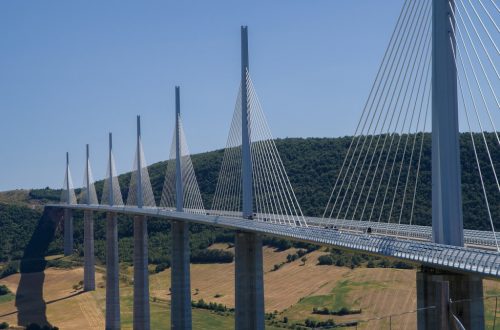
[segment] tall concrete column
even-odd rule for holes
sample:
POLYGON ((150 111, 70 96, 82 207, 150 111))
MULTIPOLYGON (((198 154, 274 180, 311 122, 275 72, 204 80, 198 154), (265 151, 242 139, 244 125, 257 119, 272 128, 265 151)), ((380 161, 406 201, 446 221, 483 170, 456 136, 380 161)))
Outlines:
POLYGON ((145 216, 135 216, 134 219, 134 292, 133 325, 134 330, 150 330, 150 315, 149 292, 148 252, 148 244, 147 221, 145 216))
POLYGON ((119 283, 119 267, 118 244, 117 215, 114 213, 107 213, 106 234, 106 321, 106 330, 116 330, 120 329, 120 306, 119 283))
MULTIPOLYGON (((171 329, 192 329, 191 298, 190 275, 190 256, 189 233, 189 226, 186 222, 173 221, 171 225, 172 240, 171 269, 171 329)), ((182 176, 182 156, 180 138, 180 88, 176 85, 175 92, 175 114, 176 154, 176 210, 183 213, 184 201, 184 192, 182 176)))
POLYGON ((91 291, 95 290, 95 267, 94 244, 94 225, 93 212, 89 210, 85 210, 84 213, 84 286, 84 291, 91 291))
POLYGON ((463 246, 463 228, 459 139, 457 86, 457 75, 452 44, 456 44, 451 33, 455 28, 450 11, 450 5, 454 7, 454 0, 433 0, 433 24, 432 98, 432 216, 433 238, 436 243, 458 246, 463 246))
POLYGON ((427 308, 435 305, 435 308, 422 311, 417 314, 418 329, 434 329, 451 330, 456 329, 454 322, 454 316, 458 318, 462 325, 468 330, 481 330, 485 329, 482 279, 478 277, 468 275, 451 273, 434 269, 425 268, 417 273, 417 308, 427 308))
MULTIPOLYGON (((455 9, 455 0, 433 0, 432 74, 432 215, 433 241, 437 243, 458 246, 463 246, 463 227, 459 141, 457 82, 457 73, 454 56, 456 45, 453 32, 456 30, 454 16, 450 8, 455 9)), ((466 329, 484 329, 484 314, 482 282, 479 278, 467 275, 450 273, 424 267, 417 274, 417 304, 419 308, 436 306, 437 310, 428 310, 417 313, 418 329, 454 329, 451 323, 452 315, 456 316, 466 329), (463 302, 450 304, 450 300, 463 302)))
POLYGON ((188 224, 184 222, 173 221, 171 225, 172 239, 171 276, 171 326, 172 329, 192 329, 191 300, 190 273, 190 257, 189 234, 188 224))
MULTIPOLYGON (((117 213, 108 212, 106 220, 106 315, 105 326, 106 330, 117 330, 121 328, 120 319, 120 305, 119 282, 119 265, 118 242, 117 213)), ((112 149, 113 151, 112 134, 109 132, 109 144, 108 161, 109 165, 108 178, 108 194, 107 198, 110 206, 114 206, 115 202, 122 205, 121 197, 115 198, 113 181, 116 175, 114 171, 112 149)))
POLYGON ((262 239, 260 235, 246 232, 237 232, 235 239, 235 258, 236 262, 235 267, 235 281, 236 303, 235 316, 236 322, 235 326, 236 330, 242 330, 265 329, 265 322, 263 268, 262 243, 262 239))
MULTIPOLYGON (((85 210, 84 213, 84 277, 83 286, 85 291, 91 291, 95 290, 95 267, 94 244, 94 225, 93 212, 90 210, 85 210)), ((86 193, 86 204, 90 205, 97 202, 91 195, 93 184, 90 177, 90 171, 89 146, 87 143, 86 148, 86 167, 85 171, 86 193)))
MULTIPOLYGON (((147 221, 146 216, 134 216, 134 290, 133 313, 133 324, 134 330, 150 330, 150 314, 149 291, 148 253, 148 244, 147 221)), ((143 158, 142 160, 140 116, 137 116, 137 154, 136 187, 137 207, 141 209, 144 205, 142 186, 143 179, 142 176, 143 158)))
MULTIPOLYGON (((72 210, 68 209, 64 209, 64 214, 63 218, 64 224, 64 255, 67 256, 71 255, 73 252, 73 219, 72 210)), ((70 205, 72 201, 70 181, 71 181, 69 166, 69 154, 67 151, 66 156, 66 179, 65 177, 66 185, 66 203, 70 205)))
MULTIPOLYGON (((265 325, 264 318, 264 294, 263 271, 262 240, 259 235, 248 232, 237 232, 235 242, 235 326, 236 330, 264 329, 265 325)), ((246 26, 241 26, 241 74, 242 102, 241 106, 242 114, 242 216, 252 221, 253 215, 253 185, 252 168, 250 124, 248 106, 248 94, 247 77, 249 70, 248 41, 248 30, 246 26)))
POLYGON ((73 219, 72 210, 68 209, 64 209, 64 255, 67 256, 71 255, 73 252, 73 219))

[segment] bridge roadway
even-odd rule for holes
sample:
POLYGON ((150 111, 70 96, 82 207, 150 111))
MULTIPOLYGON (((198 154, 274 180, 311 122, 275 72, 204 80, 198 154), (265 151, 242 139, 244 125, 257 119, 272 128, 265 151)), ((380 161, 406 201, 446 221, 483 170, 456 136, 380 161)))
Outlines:
MULTIPOLYGON (((336 227, 342 230, 365 232, 370 227, 373 233, 379 233, 385 235, 395 236, 399 238, 414 239, 432 242, 432 226, 427 226, 391 223, 362 221, 356 220, 334 219, 327 219, 311 217, 306 217, 306 220, 309 225, 336 227)), ((491 231, 464 229, 464 242, 467 246, 471 246, 485 249, 496 250, 496 246, 495 237, 491 231)), ((497 239, 500 241, 500 235, 496 234, 497 239)))
MULTIPOLYGON (((432 242, 432 227, 428 226, 404 224, 381 222, 361 221, 357 220, 337 219, 332 219, 316 217, 304 217, 309 226, 320 227, 327 229, 335 229, 352 232, 365 233, 370 227, 372 234, 380 234, 386 236, 393 236, 397 238, 432 242)), ((496 244, 495 237, 491 231, 464 229, 464 245, 481 249, 496 250, 496 244)), ((221 215, 231 217, 241 218, 241 212, 213 211, 207 211, 213 215, 221 215)), ((256 217, 260 219, 267 219, 271 220, 278 219, 286 219, 287 216, 279 216, 271 214, 256 213, 256 217)), ((500 241, 500 235, 496 234, 497 239, 500 241)))
MULTIPOLYGON (((298 227, 235 217, 172 211, 167 209, 154 207, 143 207, 95 205, 67 204, 51 204, 46 207, 105 212, 111 212, 130 215, 140 215, 171 220, 184 221, 216 226, 236 230, 268 235, 315 244, 350 250, 358 252, 394 258, 404 261, 414 262, 429 267, 463 273, 479 275, 484 278, 500 279, 500 254, 495 251, 490 251, 481 249, 450 246, 419 240, 409 240, 407 235, 404 239, 393 236, 371 235, 349 231, 328 229, 321 226, 298 227)), ((335 220, 330 220, 333 225, 335 220)), ((400 232, 405 227, 401 227, 400 232)))

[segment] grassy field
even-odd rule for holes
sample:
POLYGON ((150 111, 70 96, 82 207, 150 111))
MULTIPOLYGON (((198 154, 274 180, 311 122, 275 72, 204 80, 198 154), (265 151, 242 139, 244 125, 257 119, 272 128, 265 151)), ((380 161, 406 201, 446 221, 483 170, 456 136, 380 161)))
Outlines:
MULTIPOLYGON (((266 312, 277 311, 275 322, 280 322, 287 318, 288 323, 302 323, 307 319, 322 321, 333 319, 338 323, 360 320, 365 320, 412 311, 416 308, 415 270, 351 268, 317 265, 317 258, 326 252, 316 251, 309 254, 305 263, 299 260, 285 264, 276 271, 272 271, 273 265, 285 261, 288 254, 296 251, 291 250, 277 252, 266 246, 264 254, 266 312), (362 310, 361 314, 338 316, 312 314, 313 308, 325 308, 337 311, 343 307, 362 310)), ((66 269, 49 268, 43 273, 13 275, 0 280, 0 284, 6 284, 14 294, 20 287, 23 291, 17 302, 13 294, 0 298, 0 320, 16 325, 19 319, 46 320, 62 329, 104 329, 105 281, 101 270, 96 275, 97 291, 84 293, 72 288, 84 278, 82 268, 66 269)), ((191 265, 192 285, 192 299, 220 303, 230 307, 234 307, 234 264, 191 265)), ((169 329, 170 319, 170 270, 150 275, 151 309, 152 329, 169 329)), ((193 313, 193 329, 234 329, 234 316, 230 313, 220 315, 211 311, 194 308, 193 313)), ((124 280, 120 286, 122 329, 132 329, 132 289, 130 282, 132 268, 124 265, 121 270, 124 280)), ((416 313, 392 317, 392 324, 394 329, 414 329, 416 325, 416 313)), ((388 326, 389 318, 362 323, 357 329, 380 329, 388 326)), ((500 296, 500 283, 485 280, 485 296, 500 296)), ((485 299, 487 322, 491 329, 494 315, 495 298, 485 299)), ((218 245, 215 247, 226 249, 228 245, 218 245)), ((268 324, 267 329, 279 329, 268 324)))
POLYGON ((15 295, 11 294, 13 293, 8 293, 8 294, 0 296, 0 304, 1 304, 12 301, 15 299, 15 295))

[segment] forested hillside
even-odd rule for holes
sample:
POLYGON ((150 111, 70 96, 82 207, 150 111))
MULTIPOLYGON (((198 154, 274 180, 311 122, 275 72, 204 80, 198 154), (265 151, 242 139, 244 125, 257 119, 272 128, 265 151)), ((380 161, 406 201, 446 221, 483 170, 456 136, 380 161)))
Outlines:
MULTIPOLYGON (((277 139, 276 144, 300 204, 305 215, 316 216, 322 215, 351 140, 350 136, 342 138, 297 138, 277 139)), ((0 260, 16 259, 22 256, 22 251, 34 231, 41 214, 40 208, 32 209, 21 205, 11 205, 14 201, 0 205, 0 229, 3 233, 0 237, 0 260)), ((489 222, 471 142, 469 135, 461 134, 461 141, 463 201, 465 227, 490 230, 489 222)), ((417 224, 431 224, 431 171, 430 135, 426 134, 424 140, 413 222, 417 224)), ((191 156, 206 208, 210 208, 223 155, 223 149, 191 156)), ((168 221, 150 219, 148 229, 150 236, 150 261, 154 263, 168 262, 170 234, 168 221)), ((488 187, 490 206, 496 226, 500 228, 500 198, 481 138, 478 134, 476 140, 481 158, 482 168, 488 187)), ((191 225, 193 254, 195 254, 216 241, 232 241, 232 236, 230 232, 198 225, 191 225)), ((132 237, 132 220, 123 216, 119 221, 120 249, 120 256, 123 261, 131 261, 132 237)), ((27 200, 22 201, 23 205, 30 202, 34 205, 59 201, 61 190, 35 189, 30 191, 27 200)), ((160 200, 167 161, 150 165, 149 171, 156 199, 160 200)), ((96 252, 100 260, 104 260, 105 221, 102 215, 96 215, 96 252)), ((82 214, 75 212, 75 242, 81 254, 83 237, 82 214)), ((493 134, 487 134, 495 167, 500 169, 500 149, 493 134)), ((381 202, 373 203, 373 196, 368 201, 368 205, 376 204, 372 213, 377 217, 382 210, 382 221, 387 221, 390 203, 386 202, 385 207, 381 210, 381 202)), ((401 182, 394 203, 397 207, 391 218, 391 222, 398 221, 399 209, 403 199, 403 186, 401 182)), ((123 196, 126 201, 130 173, 119 176, 123 196)), ((406 196, 403 212, 402 222, 408 222, 412 199, 406 196)), ((52 253, 61 250, 60 234, 56 233, 55 240, 47 249, 52 253)), ((413 189, 415 179, 413 166, 409 176, 409 188, 413 189)), ((401 173, 401 178, 406 178, 408 154, 401 173)), ((102 190, 102 181, 95 183, 99 198, 102 190)), ((346 218, 359 217, 359 209, 355 215, 352 208, 346 218)), ((395 161, 395 168, 399 169, 401 155, 395 161)), ((363 179, 366 171, 355 172, 363 179)), ((394 177, 388 191, 394 191, 394 177)), ((399 154, 403 153, 403 143, 401 143, 399 154)), ((415 136, 408 136, 410 144, 415 136)), ((385 189, 387 185, 381 184, 381 191, 385 189)), ((403 141, 408 137, 402 136, 403 141)))
MULTIPOLYGON (((329 197, 352 138, 297 138, 277 139, 276 144, 304 215, 311 216, 322 216, 329 197)), ((470 137, 468 134, 461 134, 462 183, 465 228, 490 230, 489 221, 470 137)), ((430 134, 425 134, 416 195, 413 224, 429 225, 431 221, 431 143, 430 134)), ((223 149, 191 156, 204 201, 205 208, 209 209, 212 201, 223 156, 223 149)), ((475 139, 488 192, 488 196, 492 213, 496 226, 500 227, 500 197, 481 136, 476 134, 475 139)), ((400 176, 401 178, 394 203, 398 208, 402 204, 404 185, 408 171, 410 147, 415 135, 402 135, 388 191, 388 199, 392 197, 403 153, 404 143, 408 137, 409 143, 400 176)), ((154 193, 159 204, 167 161, 150 165, 149 170, 154 193)), ((496 170, 500 169, 500 148, 492 132, 486 135, 496 170)), ((417 165, 418 151, 421 135, 417 139, 416 148, 408 181, 408 191, 412 194, 415 180, 415 169, 417 165)), ((385 191, 396 144, 394 142, 380 190, 385 191)), ((405 198, 402 221, 404 224, 410 217, 412 199, 411 195, 405 198)), ((130 174, 120 176, 120 183, 124 200, 126 196, 130 174)), ((385 202, 381 221, 387 221, 392 200, 385 202)), ((380 213, 381 197, 374 207, 374 217, 380 213)), ((346 218, 360 219, 360 207, 356 214, 348 213, 346 218)), ((360 175, 362 181, 368 167, 369 157, 364 168, 360 175)), ((374 192, 372 191, 367 206, 373 206, 374 192)), ((102 190, 102 181, 95 185, 99 195, 102 190)), ((390 222, 396 221, 399 209, 395 210, 390 222)), ((381 161, 385 159, 389 144, 387 142, 381 161)), ((368 187, 364 190, 361 201, 365 200, 368 187)), ((359 173, 355 174, 354 183, 359 173)), ((379 182, 379 175, 374 182, 379 182)))

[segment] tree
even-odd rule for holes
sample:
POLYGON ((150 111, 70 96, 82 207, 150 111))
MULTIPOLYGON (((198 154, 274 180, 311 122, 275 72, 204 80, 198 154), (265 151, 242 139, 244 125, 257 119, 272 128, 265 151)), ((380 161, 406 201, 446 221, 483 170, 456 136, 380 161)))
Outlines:
POLYGON ((0 285, 0 296, 6 295, 6 294, 10 293, 10 290, 6 287, 8 286, 3 285, 0 285))

